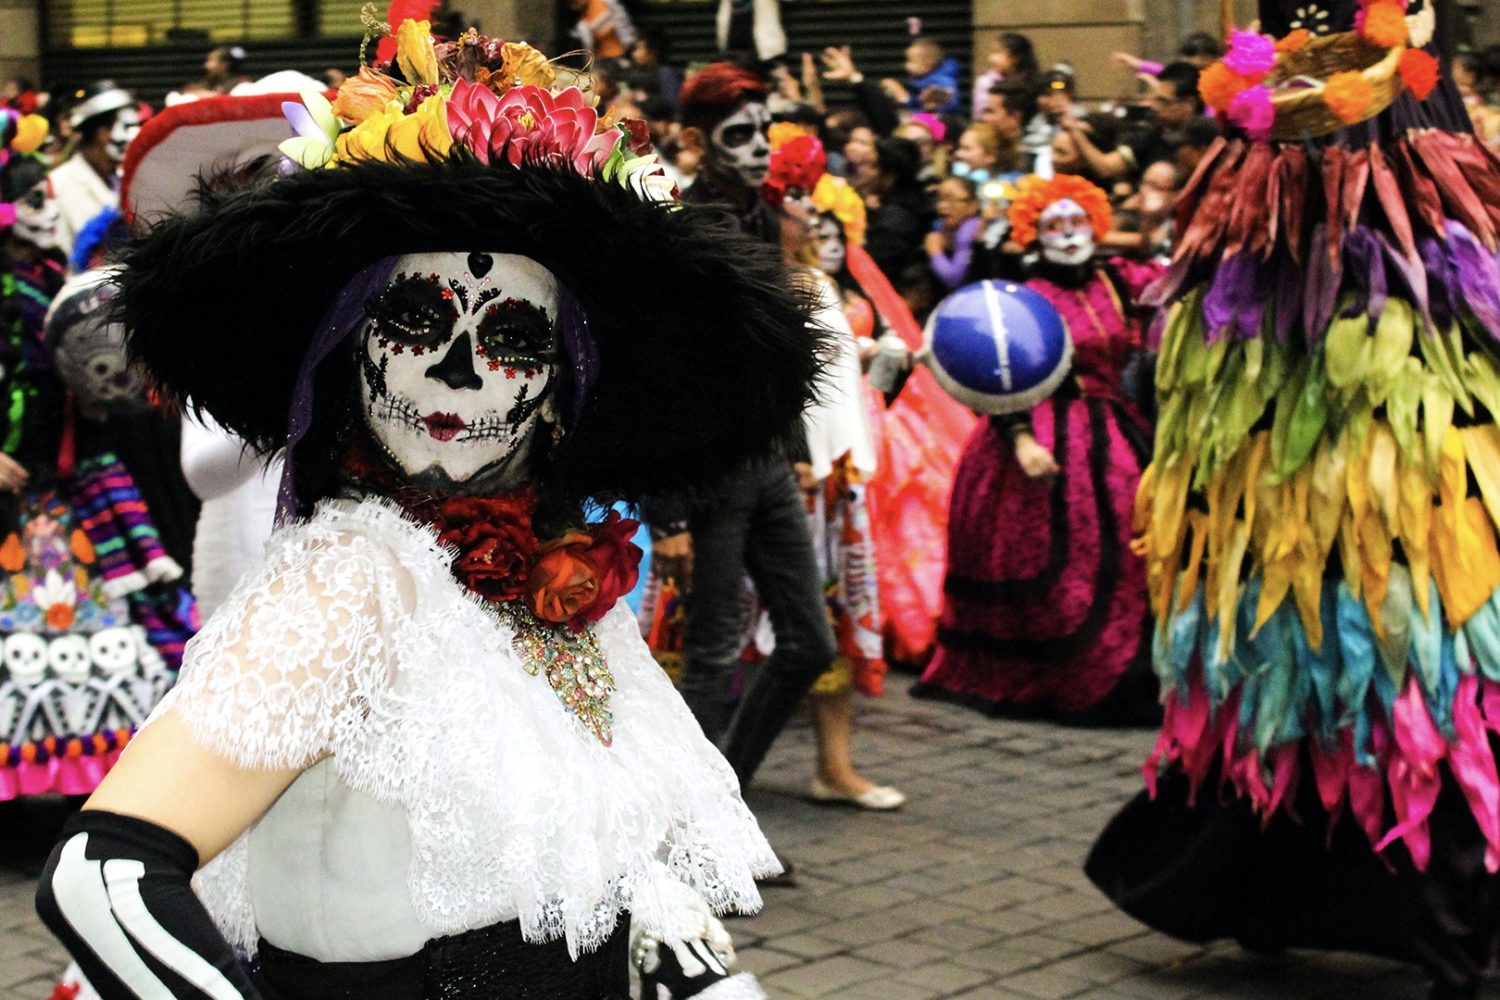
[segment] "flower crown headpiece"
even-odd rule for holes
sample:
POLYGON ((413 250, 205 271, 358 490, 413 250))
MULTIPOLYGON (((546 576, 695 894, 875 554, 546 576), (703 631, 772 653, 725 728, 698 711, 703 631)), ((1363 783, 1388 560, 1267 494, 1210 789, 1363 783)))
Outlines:
POLYGON ((1037 238, 1037 223, 1047 207, 1061 200, 1070 199, 1080 205, 1089 215, 1096 240, 1102 239, 1109 231, 1112 224, 1112 213, 1107 193, 1080 175, 1058 174, 1049 179, 1033 175, 1021 178, 1008 210, 1013 240, 1022 247, 1029 247, 1037 238))
POLYGON ((317 92, 303 93, 301 103, 288 102, 282 107, 296 134, 278 147, 286 158, 304 169, 318 169, 357 159, 391 162, 441 160, 460 146, 485 163, 504 161, 514 166, 569 165, 588 178, 621 184, 648 201, 675 201, 676 187, 662 170, 644 122, 630 118, 612 122, 600 117, 592 98, 577 86, 555 87, 557 73, 543 54, 525 43, 486 38, 471 28, 454 41, 434 41, 429 21, 406 18, 390 26, 395 41, 393 62, 366 65, 341 85, 333 103, 317 92))
POLYGON ((1433 0, 1425 0, 1416 12, 1408 16, 1405 0, 1361 0, 1352 31, 1317 37, 1301 27, 1278 39, 1254 31, 1232 30, 1225 56, 1202 71, 1198 87, 1204 102, 1257 141, 1272 139, 1295 140, 1322 135, 1367 119, 1386 109, 1404 89, 1424 101, 1439 82, 1438 62, 1422 48, 1431 40, 1435 22, 1433 0))
POLYGON ((830 214, 842 224, 847 242, 853 245, 863 245, 866 231, 866 212, 863 199, 845 179, 826 172, 826 151, 811 127, 790 122, 780 122, 771 126, 768 135, 772 150, 767 179, 762 186, 762 195, 772 205, 779 206, 790 190, 799 189, 809 192, 813 206, 819 213, 830 214))
MULTIPOLYGON (((11 108, 0 109, 0 158, 0 168, 6 166, 16 156, 31 156, 39 150, 49 133, 49 123, 43 116, 35 114, 23 114, 11 108)), ((14 203, 0 201, 0 230, 14 225, 16 212, 14 203)))

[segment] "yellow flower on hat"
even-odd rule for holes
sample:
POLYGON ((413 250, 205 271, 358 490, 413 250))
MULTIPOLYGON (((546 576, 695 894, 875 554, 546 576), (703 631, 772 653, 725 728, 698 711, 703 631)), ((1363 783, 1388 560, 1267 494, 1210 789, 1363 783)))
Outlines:
POLYGON ((403 116, 391 123, 387 135, 387 147, 406 159, 425 161, 429 153, 438 158, 446 156, 451 149, 452 140, 447 121, 446 102, 441 95, 435 94, 425 99, 412 114, 403 116))
POLYGON ((18 153, 24 154, 36 152, 45 140, 49 131, 48 121, 42 115, 28 114, 20 117, 16 123, 16 131, 9 148, 18 153))
POLYGON ((507 42, 502 47, 502 72, 505 86, 524 86, 531 85, 545 88, 551 86, 555 79, 555 71, 543 53, 524 42, 507 42))
POLYGON ((430 24, 427 20, 418 21, 407 19, 400 24, 397 31, 397 63, 408 83, 414 86, 440 83, 438 66, 430 24))
POLYGON ((866 209, 862 198, 845 179, 825 173, 818 181, 811 195, 813 205, 817 212, 831 214, 843 224, 847 242, 852 245, 863 245, 866 232, 866 209))

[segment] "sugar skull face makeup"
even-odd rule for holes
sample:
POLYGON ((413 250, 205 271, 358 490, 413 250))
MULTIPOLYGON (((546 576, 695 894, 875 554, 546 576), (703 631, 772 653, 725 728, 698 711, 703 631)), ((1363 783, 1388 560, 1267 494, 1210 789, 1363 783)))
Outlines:
POLYGON ((829 275, 837 275, 843 270, 847 254, 843 225, 835 216, 823 214, 817 217, 812 232, 819 268, 829 275))
POLYGON ((413 483, 441 489, 465 485, 502 488, 522 482, 538 428, 544 420, 552 420, 557 364, 558 285, 552 273, 532 259, 510 254, 447 252, 399 257, 390 281, 366 306, 367 318, 360 350, 361 392, 367 423, 377 441, 413 483))
POLYGON ((1078 265, 1090 260, 1095 250, 1095 240, 1092 222, 1087 211, 1072 198, 1063 198, 1048 206, 1041 212, 1038 223, 1038 237, 1043 258, 1051 262, 1064 265, 1078 265))
POLYGON ((142 122, 139 111, 134 106, 119 110, 109 134, 108 149, 109 155, 118 163, 123 163, 127 147, 141 130, 142 122))
POLYGON ((765 105, 758 102, 748 102, 714 127, 710 139, 716 159, 735 176, 746 188, 759 189, 766 179, 770 161, 771 147, 766 134, 772 119, 765 105))
POLYGON ((51 194, 48 182, 43 180, 25 193, 15 204, 15 215, 12 231, 15 237, 40 249, 53 249, 59 245, 58 231, 60 223, 60 207, 51 194))

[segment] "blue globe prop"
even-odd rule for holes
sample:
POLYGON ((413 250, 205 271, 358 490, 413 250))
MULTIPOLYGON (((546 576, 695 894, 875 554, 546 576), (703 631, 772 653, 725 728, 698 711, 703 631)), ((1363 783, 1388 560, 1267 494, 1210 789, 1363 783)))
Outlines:
POLYGON ((1072 343, 1065 323, 1055 308, 1040 294, 1019 284, 989 280, 962 287, 940 303, 927 322, 925 347, 918 359, 930 367, 942 388, 956 400, 981 413, 1000 415, 1028 410, 1054 393, 1071 369, 1072 343))

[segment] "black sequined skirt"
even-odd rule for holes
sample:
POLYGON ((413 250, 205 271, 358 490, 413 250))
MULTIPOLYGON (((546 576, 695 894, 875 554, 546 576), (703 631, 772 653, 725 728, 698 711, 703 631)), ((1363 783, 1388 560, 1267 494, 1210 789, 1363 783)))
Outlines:
POLYGON ((523 941, 517 920, 430 941, 420 952, 405 958, 374 962, 327 963, 279 949, 262 939, 253 975, 266 1000, 628 1000, 628 919, 622 918, 610 938, 598 949, 571 960, 564 940, 535 944, 523 941))

